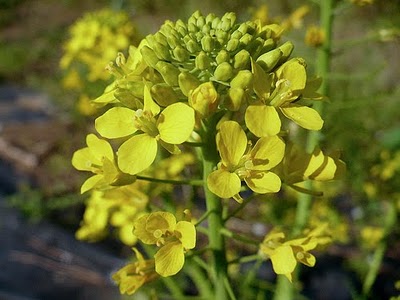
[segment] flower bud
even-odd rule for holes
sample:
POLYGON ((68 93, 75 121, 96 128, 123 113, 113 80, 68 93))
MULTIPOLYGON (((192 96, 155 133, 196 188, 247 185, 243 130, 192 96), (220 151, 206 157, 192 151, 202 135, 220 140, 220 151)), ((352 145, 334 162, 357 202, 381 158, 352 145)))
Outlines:
POLYGON ((128 107, 129 108, 136 110, 137 109, 141 109, 143 108, 143 104, 141 99, 134 96, 131 90, 120 88, 118 88, 114 93, 114 97, 124 105, 128 107))
POLYGON ((179 45, 180 45, 180 40, 174 35, 171 34, 167 36, 167 40, 168 44, 169 45, 171 49, 173 49, 179 45))
POLYGON ((198 28, 202 28, 206 23, 206 21, 204 17, 205 16, 199 16, 196 21, 196 25, 198 28))
POLYGON ((185 42, 186 47, 189 52, 193 54, 201 50, 198 44, 198 43, 191 39, 190 39, 188 40, 186 41, 188 42, 185 42))
POLYGON ((197 68, 200 70, 204 70, 208 68, 209 68, 210 64, 210 60, 206 53, 202 51, 201 51, 197 57, 196 55, 195 64, 196 68, 197 68))
POLYGON ((223 81, 227 81, 232 77, 233 73, 233 69, 231 65, 227 62, 222 62, 224 63, 219 64, 215 70, 214 72, 214 76, 216 80, 223 81))
POLYGON ((202 49, 206 52, 211 52, 214 48, 214 40, 211 36, 207 35, 201 39, 201 41, 202 49))
POLYGON ((218 65, 224 62, 228 62, 230 57, 229 54, 226 50, 221 50, 216 57, 216 61, 218 65))
POLYGON ((226 97, 226 105, 229 110, 234 111, 238 111, 240 108, 242 103, 244 102, 245 96, 246 95, 244 90, 240 88, 230 88, 228 92, 228 97, 226 97))
POLYGON ((190 91, 193 90, 199 86, 201 82, 193 75, 188 72, 183 72, 179 74, 178 79, 178 83, 180 88, 182 92, 185 96, 189 96, 190 91))
POLYGON ((240 88, 245 89, 250 87, 252 83, 253 79, 253 74, 248 70, 240 70, 237 75, 231 80, 230 85, 233 88, 240 88))
POLYGON ((140 49, 141 54, 147 65, 152 66, 150 67, 155 68, 155 66, 159 60, 159 59, 155 53, 150 47, 146 46, 145 46, 140 49))
POLYGON ((178 46, 175 47, 173 51, 173 55, 176 60, 180 62, 184 62, 188 60, 190 55, 190 54, 187 50, 182 47, 178 45, 178 46))
POLYGON ((250 56, 249 52, 243 49, 237 53, 234 57, 233 62, 234 60, 234 68, 237 69, 244 69, 249 67, 250 65, 250 56))
POLYGON ((178 96, 175 92, 172 87, 168 85, 163 83, 158 83, 160 84, 156 84, 151 87, 151 93, 153 97, 154 100, 161 106, 165 107, 174 103, 178 101, 178 96))
POLYGON ((171 58, 168 48, 164 45, 158 42, 155 42, 152 47, 155 53, 160 60, 170 60, 171 58))
POLYGON ((155 68, 162 76, 164 80, 168 85, 173 86, 177 86, 178 84, 178 76, 180 72, 178 69, 171 64, 163 61, 159 61, 156 65, 155 68))
POLYGON ((275 48, 276 44, 274 40, 271 38, 268 39, 264 41, 262 49, 261 48, 261 53, 265 53, 275 48))
POLYGON ((275 49, 261 55, 256 61, 263 68, 265 72, 270 72, 277 64, 280 60, 283 54, 281 50, 278 48, 275 49))
POLYGON ((252 39, 252 35, 251 35, 248 33, 244 34, 240 39, 240 43, 242 43, 244 45, 248 45, 252 39))
POLYGON ((282 56, 280 60, 280 63, 282 63, 286 61, 288 59, 292 52, 294 48, 294 45, 289 41, 286 42, 277 48, 282 51, 282 56))
POLYGON ((226 49, 231 52, 235 51, 238 48, 239 44, 239 40, 237 39, 233 39, 231 38, 228 42, 226 46, 226 49))
POLYGON ((221 21, 219 17, 215 17, 212 21, 212 28, 217 29, 219 26, 219 24, 221 21))
POLYGON ((213 113, 217 107, 218 103, 217 101, 218 97, 218 94, 213 85, 212 82, 205 82, 190 92, 188 101, 190 106, 198 112, 202 117, 206 117, 213 113))

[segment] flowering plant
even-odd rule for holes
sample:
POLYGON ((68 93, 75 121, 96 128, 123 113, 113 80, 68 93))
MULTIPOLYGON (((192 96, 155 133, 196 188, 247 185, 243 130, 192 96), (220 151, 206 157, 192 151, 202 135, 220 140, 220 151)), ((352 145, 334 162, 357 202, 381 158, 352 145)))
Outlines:
MULTIPOLYGON (((115 79, 93 103, 109 108, 94 121, 97 134, 88 134, 86 147, 75 152, 72 161, 75 168, 95 174, 82 185, 82 192, 99 191, 108 199, 120 195, 112 192, 128 188, 135 197, 139 196, 143 199, 130 216, 132 234, 151 258, 147 259, 135 248, 137 261, 126 266, 114 275, 123 293, 134 293, 144 283, 177 274, 187 262, 199 264, 205 268, 196 274, 196 278, 208 276, 212 283, 208 288, 198 285, 199 293, 217 299, 229 299, 235 292, 231 285, 233 279, 228 270, 227 245, 230 239, 243 240, 247 239, 227 229, 226 223, 241 209, 260 195, 278 194, 284 186, 312 194, 302 183, 307 180, 324 181, 338 178, 343 172, 344 164, 336 155, 329 156, 317 148, 309 154, 293 141, 291 128, 300 127, 306 130, 316 131, 322 129, 323 121, 319 113, 311 106, 324 98, 317 91, 321 82, 320 78, 308 76, 306 61, 298 57, 291 57, 294 47, 291 42, 280 43, 283 28, 276 24, 262 25, 260 21, 237 22, 235 13, 227 13, 221 17, 211 14, 204 16, 197 11, 186 21, 166 21, 159 31, 144 38, 137 47, 130 45, 128 58, 119 52, 115 64, 108 67, 115 79), (167 205, 168 184, 197 186, 203 188, 192 203, 186 196, 173 206, 167 205), (177 221, 174 213, 189 207, 196 211, 205 206, 207 210, 195 220, 186 209, 184 220, 177 221), (159 169, 168 165, 174 176, 163 176, 159 169), (195 159, 188 161, 171 159, 187 153, 195 159), (152 204, 155 198, 164 199, 156 210, 152 204), (207 233, 208 239, 199 243, 198 233, 207 233), (155 245, 159 250, 154 254, 147 245, 155 245), (163 188, 154 191, 154 184, 163 184, 163 188), (233 212, 229 213, 231 205, 239 205, 233 212), (189 162, 200 166, 186 167, 189 162)), ((286 236, 282 231, 269 233, 263 240, 257 241, 256 259, 261 261, 271 259, 276 274, 282 274, 291 280, 297 261, 309 266, 315 265, 315 257, 308 252, 319 246, 326 244, 330 239, 322 227, 283 241, 286 236)))

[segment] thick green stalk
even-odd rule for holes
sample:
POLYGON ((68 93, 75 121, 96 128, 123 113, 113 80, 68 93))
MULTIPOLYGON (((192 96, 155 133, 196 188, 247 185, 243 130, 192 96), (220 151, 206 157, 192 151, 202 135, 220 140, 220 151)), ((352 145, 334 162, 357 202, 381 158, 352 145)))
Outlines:
MULTIPOLYGON (((330 69, 332 34, 333 8, 334 0, 320 0, 320 25, 325 34, 325 39, 323 45, 318 49, 316 65, 316 69, 317 75, 321 76, 324 80, 320 88, 319 92, 324 95, 328 95, 328 83, 326 79, 330 69)), ((293 231, 293 235, 300 234, 306 225, 309 218, 312 196, 308 194, 299 194, 295 220, 295 226, 293 231)), ((274 300, 288 300, 293 299, 294 295, 293 285, 282 275, 278 277, 278 278, 274 300)), ((317 145, 318 146, 320 139, 320 132, 316 131, 310 131, 308 134, 306 144, 306 150, 311 153, 317 145)), ((322 102, 316 102, 312 108, 316 109, 321 115, 323 106, 322 102)), ((312 184, 310 180, 305 183, 305 188, 312 191, 312 184)), ((296 280, 296 271, 294 277, 296 280)))
POLYGON ((203 171, 204 188, 207 211, 209 212, 208 220, 209 246, 212 252, 212 265, 213 263, 215 298, 217 300, 224 299, 228 299, 227 291, 225 287, 228 281, 227 270, 227 261, 226 257, 224 236, 221 234, 221 230, 224 226, 224 222, 222 214, 223 208, 221 199, 211 192, 206 185, 208 175, 212 172, 219 160, 219 158, 215 143, 215 126, 209 126, 204 134, 203 138, 206 146, 202 147, 203 171))

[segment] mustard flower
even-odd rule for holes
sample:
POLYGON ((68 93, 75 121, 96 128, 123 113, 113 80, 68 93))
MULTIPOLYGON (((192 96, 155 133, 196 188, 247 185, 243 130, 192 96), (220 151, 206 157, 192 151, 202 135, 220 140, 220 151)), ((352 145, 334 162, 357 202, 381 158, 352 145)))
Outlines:
POLYGON ((284 142, 277 136, 273 136, 260 138, 252 148, 248 146, 248 141, 245 133, 239 124, 234 121, 225 121, 221 125, 216 137, 217 148, 221 157, 221 161, 218 165, 218 169, 212 172, 207 179, 208 188, 215 194, 222 198, 227 198, 234 197, 236 201, 241 201, 239 194, 241 187, 241 181, 244 180, 250 189, 257 193, 263 194, 279 192, 281 185, 281 181, 279 177, 270 170, 280 163, 284 156, 285 146, 284 142))
POLYGON ((95 134, 89 134, 86 138, 87 147, 77 150, 73 155, 72 160, 72 164, 76 169, 84 171, 89 171, 95 174, 95 175, 87 179, 81 186, 81 193, 83 193, 94 188, 105 188, 111 185, 117 185, 122 182, 126 184, 135 180, 135 178, 121 173, 115 162, 113 150, 111 146, 106 140, 100 139, 95 134))
POLYGON ((125 107, 115 107, 110 109, 101 116, 97 118, 95 123, 97 131, 103 136, 107 138, 116 138, 125 137, 138 132, 142 132, 132 136, 121 145, 118 150, 118 166, 122 171, 133 175, 139 173, 149 167, 154 161, 156 157, 158 149, 158 143, 171 153, 175 154, 180 153, 180 149, 176 146, 186 141, 192 132, 194 127, 194 110, 186 104, 180 102, 172 104, 161 111, 160 107, 153 100, 148 85, 144 85, 144 108, 136 111, 125 107))
POLYGON ((343 161, 339 159, 339 155, 335 153, 332 155, 325 155, 321 149, 317 148, 310 154, 307 153, 302 149, 291 143, 286 149, 287 150, 282 164, 282 168, 283 172, 282 176, 285 182, 290 185, 304 181, 308 179, 318 181, 327 181, 337 179, 343 176, 346 167, 343 161))
POLYGON ((101 239, 108 234, 109 229, 114 228, 120 241, 129 246, 135 244, 137 239, 132 233, 134 221, 142 214, 148 201, 148 196, 140 190, 137 183, 125 186, 114 188, 110 190, 103 191, 93 190, 88 200, 81 225, 76 233, 76 237, 81 240, 95 241, 101 239))
POLYGON ((325 245, 331 241, 330 237, 324 235, 326 228, 326 224, 309 232, 306 237, 290 240, 283 242, 285 235, 282 231, 276 230, 271 231, 264 239, 260 246, 260 254, 267 257, 271 260, 274 272, 286 276, 292 283, 292 274, 298 262, 310 267, 314 266, 316 262, 315 256, 308 252, 314 249, 319 245, 325 245))
MULTIPOLYGON (((245 121, 248 128, 253 134, 259 137, 277 135, 281 128, 281 121, 278 112, 290 119, 303 128, 311 130, 318 130, 322 128, 323 122, 318 112, 310 107, 298 104, 296 100, 306 91, 307 81, 306 69, 303 60, 296 58, 289 60, 279 67, 275 72, 276 81, 274 89, 271 89, 272 77, 266 74, 262 66, 265 59, 258 58, 257 62, 252 60, 252 72, 254 76, 254 90, 257 96, 257 101, 247 107, 245 114, 245 121)), ((276 61, 282 55, 278 54, 276 61)))
POLYGON ((135 253, 137 260, 136 262, 130 263, 128 264, 112 275, 112 279, 118 284, 121 294, 126 294, 131 295, 135 293, 138 289, 146 283, 150 282, 158 278, 160 276, 155 272, 154 265, 154 260, 145 260, 140 252, 136 248, 132 248, 135 253))
POLYGON ((157 252, 154 257, 155 261, 155 269, 157 273, 164 277, 172 276, 179 272, 183 268, 185 258, 184 253, 188 250, 194 248, 196 243, 196 231, 194 225, 187 221, 182 221, 176 222, 176 218, 173 214, 166 212, 155 212, 146 214, 137 219, 134 226, 134 235, 136 235, 139 240, 146 244, 155 244, 161 248, 157 252))

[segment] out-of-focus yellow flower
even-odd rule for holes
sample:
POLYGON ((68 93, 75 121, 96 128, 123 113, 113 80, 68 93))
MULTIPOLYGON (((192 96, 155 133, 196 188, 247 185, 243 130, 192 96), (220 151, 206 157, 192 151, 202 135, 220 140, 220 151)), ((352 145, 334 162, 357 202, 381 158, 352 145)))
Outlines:
POLYGON ((82 94, 79 98, 77 105, 78 110, 81 114, 85 116, 89 116, 93 115, 98 111, 91 101, 91 100, 86 94, 82 94))
POLYGON ((356 5, 361 6, 370 5, 374 3, 374 0, 350 0, 350 2, 356 5))
POLYGON ((276 230, 271 231, 264 239, 264 240, 260 245, 260 255, 265 256, 271 260, 274 271, 277 274, 285 275, 292 282, 292 274, 298 262, 311 267, 315 266, 316 259, 309 251, 314 249, 319 245, 324 245, 330 242, 332 240, 325 233, 326 229, 326 225, 324 225, 311 231, 303 238, 294 239, 283 242, 285 235, 282 231, 276 230))
POLYGON ((241 198, 239 194, 241 187, 241 181, 244 180, 250 189, 257 193, 263 194, 279 192, 281 185, 281 180, 276 174, 270 171, 274 167, 279 164, 283 157, 285 149, 285 144, 278 136, 264 137, 259 139, 254 146, 250 150, 246 135, 240 125, 234 121, 225 121, 220 125, 220 129, 216 137, 217 148, 221 157, 221 161, 218 165, 218 169, 210 174, 207 179, 208 188, 214 193, 222 198, 227 198, 234 197, 237 201, 241 202, 241 198))
POLYGON ((130 246, 136 243, 137 239, 132 233, 134 221, 143 213, 149 197, 137 188, 137 184, 133 184, 127 186, 116 188, 106 191, 100 191, 94 190, 91 195, 87 203, 81 226, 76 233, 76 237, 81 240, 95 241, 100 239, 107 235, 111 224, 116 229, 119 240, 125 244, 130 246))
POLYGON ((130 263, 125 266, 115 273, 113 274, 112 278, 119 286, 121 294, 126 294, 131 295, 135 293, 141 286, 158 278, 159 276, 155 271, 155 264, 154 259, 149 260, 145 260, 140 252, 136 248, 132 248, 135 253, 137 260, 136 262, 130 263))
POLYGON ((324 44, 325 38, 325 34, 322 28, 318 26, 314 25, 308 27, 305 36, 305 42, 308 46, 315 47, 319 47, 324 44))
POLYGON ((60 65, 63 70, 70 68, 74 69, 74 64, 83 64, 86 68, 88 73, 86 79, 92 82, 98 80, 108 80, 110 75, 104 69, 108 62, 114 59, 118 51, 128 48, 129 45, 137 40, 134 26, 130 21, 128 15, 122 12, 117 12, 107 9, 87 13, 70 28, 70 37, 64 46, 65 53, 60 62, 60 65))
POLYGON ((381 241, 384 236, 384 229, 380 227, 368 226, 366 226, 362 228, 361 233, 362 244, 365 248, 369 249, 373 249, 376 248, 377 244, 381 241))
POLYGON ((304 17, 309 13, 310 9, 308 5, 303 5, 298 8, 293 12, 286 19, 281 22, 281 26, 285 29, 285 31, 292 29, 290 28, 294 28, 296 29, 301 27, 302 26, 304 17))
POLYGON ((182 221, 176 222, 176 218, 173 214, 166 212, 156 212, 152 213, 146 214, 135 221, 134 234, 139 240, 146 244, 155 244, 161 248, 157 252, 154 257, 155 261, 155 269, 157 273, 164 277, 172 276, 179 272, 183 267, 185 258, 184 253, 188 250, 194 248, 196 243, 196 230, 193 224, 187 221, 182 221))

